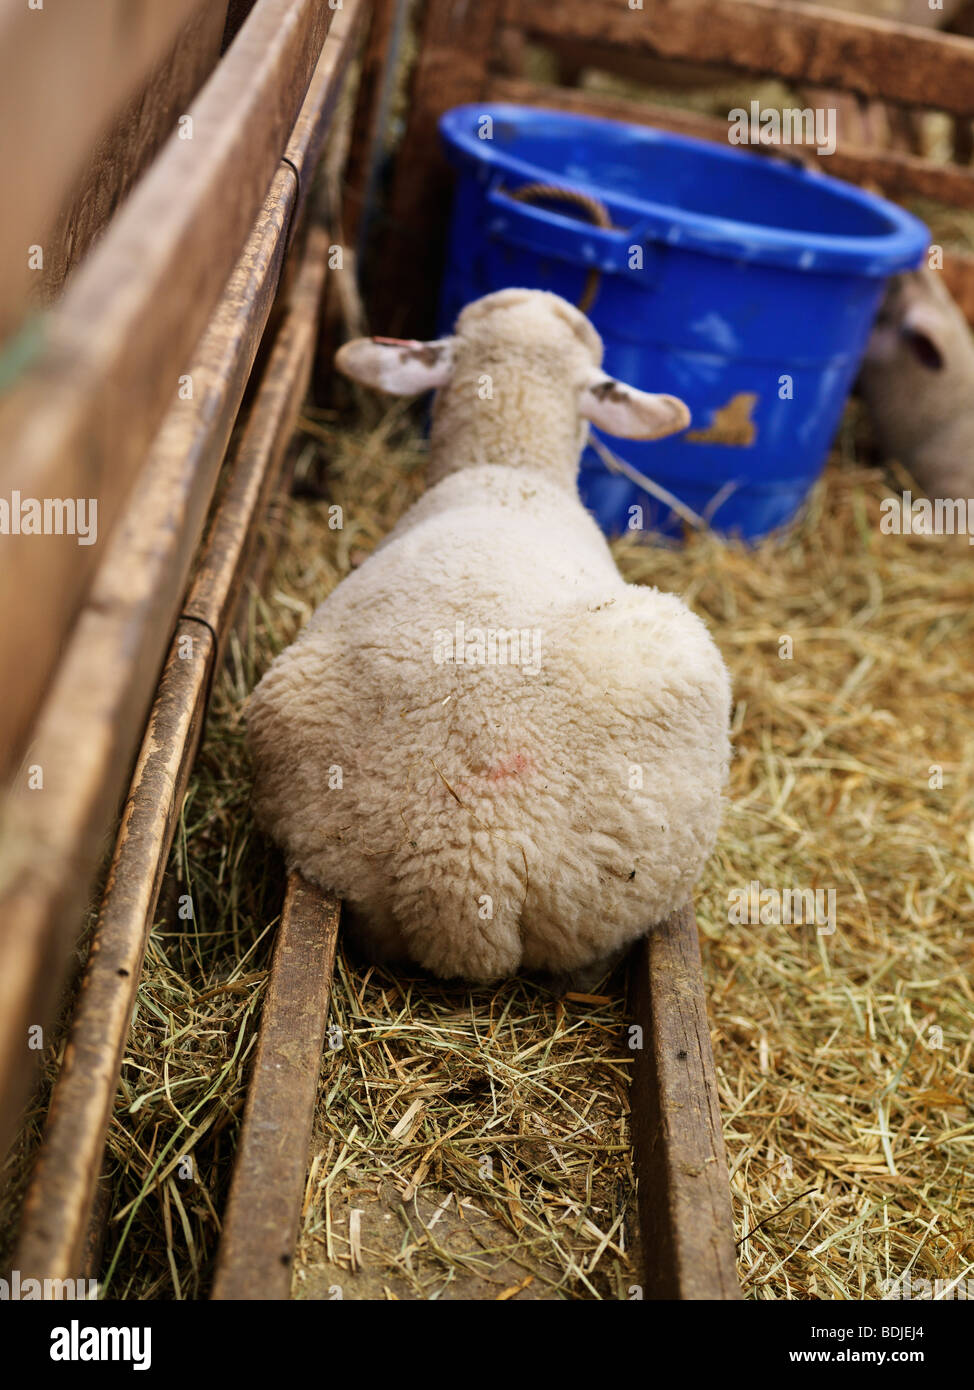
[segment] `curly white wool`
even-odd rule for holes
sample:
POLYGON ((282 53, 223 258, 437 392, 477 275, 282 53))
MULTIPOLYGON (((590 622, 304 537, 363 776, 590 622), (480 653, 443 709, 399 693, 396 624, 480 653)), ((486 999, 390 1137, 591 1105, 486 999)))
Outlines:
POLYGON ((588 419, 615 432, 652 438, 688 424, 682 402, 628 389, 600 371, 602 344, 587 319, 558 297, 534 291, 504 291, 467 306, 452 337, 429 345, 360 340, 340 350, 337 365, 361 380, 403 393, 436 386, 428 490, 369 559, 327 598, 295 643, 274 662, 252 697, 247 717, 256 764, 256 806, 260 820, 285 850, 289 866, 343 896, 365 944, 378 958, 410 959, 444 977, 492 980, 524 968, 563 972, 591 966, 637 938, 686 899, 715 843, 728 764, 730 689, 726 667, 704 624, 675 596, 623 582, 602 534, 579 500, 575 479, 588 419))

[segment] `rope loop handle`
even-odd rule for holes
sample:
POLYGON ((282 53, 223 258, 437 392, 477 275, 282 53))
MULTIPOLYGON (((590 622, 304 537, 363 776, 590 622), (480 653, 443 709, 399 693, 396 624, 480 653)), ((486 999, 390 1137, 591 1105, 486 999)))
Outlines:
MULTIPOLYGON (((507 198, 530 203, 549 202, 565 202, 586 213, 592 225, 610 231, 613 227, 612 219, 605 205, 594 197, 572 188, 540 182, 526 184, 514 190, 502 190, 507 198)), ((583 313, 588 313, 597 295, 601 279, 601 272, 594 267, 589 270, 584 289, 576 307, 583 313)))

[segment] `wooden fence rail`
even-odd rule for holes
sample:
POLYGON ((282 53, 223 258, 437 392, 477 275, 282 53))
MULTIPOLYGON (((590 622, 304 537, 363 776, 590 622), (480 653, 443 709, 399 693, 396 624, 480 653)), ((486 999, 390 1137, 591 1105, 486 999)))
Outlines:
MULTIPOLYGON (((334 12, 318 0, 259 0, 223 61, 191 108, 193 139, 173 137, 72 281, 48 325, 46 351, 18 388, 0 402, 0 491, 37 499, 96 498, 99 544, 108 541, 153 436, 178 389, 190 357, 260 210, 303 102, 334 12)), ((0 642, 0 708, 3 712, 0 776, 13 770, 41 695, 48 685, 67 634, 90 584, 99 551, 95 545, 79 546, 71 535, 8 535, 0 551, 0 608, 6 615, 0 642)))
POLYGON ((807 4, 784 5, 775 0, 647 0, 634 10, 617 0, 504 0, 503 19, 529 36, 595 40, 670 59, 718 64, 751 73, 770 74, 791 82, 845 90, 906 105, 929 106, 963 116, 974 115, 974 41, 807 4))
POLYGON ((165 60, 184 27, 210 0, 99 0, 78 0, 34 10, 23 0, 0 0, 0 186, 4 191, 3 216, 0 220, 0 347, 16 329, 27 307, 32 276, 27 261, 30 246, 46 246, 56 218, 65 206, 93 148, 127 99, 140 92, 150 71, 165 60))
POLYGON ((0 801, 0 1140, 5 1141, 33 1071, 25 1044, 27 1025, 49 1020, 89 888, 122 793, 183 592, 219 468, 278 285, 287 238, 299 212, 358 34, 365 0, 346 0, 326 43, 274 180, 240 259, 187 370, 194 383, 192 399, 175 402, 155 440, 59 663, 53 683, 35 719, 30 765, 43 770, 43 789, 32 789, 23 778, 0 801))
POLYGON ((310 374, 330 240, 323 228, 313 225, 285 315, 270 354, 185 606, 174 634, 129 793, 62 1069, 54 1090, 39 1161, 25 1202, 16 1267, 44 1280, 76 1278, 92 1210, 108 1124, 119 1081, 119 1071, 161 883, 199 739, 212 681, 221 659, 262 516, 283 461, 310 374))

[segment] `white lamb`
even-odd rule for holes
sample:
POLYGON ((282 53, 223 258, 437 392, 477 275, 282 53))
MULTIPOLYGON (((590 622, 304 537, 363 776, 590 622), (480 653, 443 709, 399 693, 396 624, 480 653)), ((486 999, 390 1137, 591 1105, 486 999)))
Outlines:
POLYGON ((931 498, 971 498, 974 494, 974 337, 961 309, 948 292, 941 273, 926 268, 892 278, 869 343, 859 382, 882 454, 903 464, 931 498))
POLYGON ((247 720, 256 764, 256 807, 260 821, 284 848, 289 866, 344 898, 359 938, 376 959, 410 959, 440 976, 486 981, 527 969, 565 975, 605 963, 686 900, 716 840, 729 755, 730 684, 724 663, 704 624, 675 596, 623 582, 599 528, 580 502, 575 479, 589 419, 611 434, 652 439, 686 427, 690 415, 680 400, 630 389, 601 372, 602 342, 586 318, 557 295, 506 289, 468 305, 450 338, 424 344, 361 339, 342 347, 335 362, 348 375, 389 392, 411 394, 435 387, 427 490, 374 553, 326 599, 294 644, 275 660, 252 697, 247 720))

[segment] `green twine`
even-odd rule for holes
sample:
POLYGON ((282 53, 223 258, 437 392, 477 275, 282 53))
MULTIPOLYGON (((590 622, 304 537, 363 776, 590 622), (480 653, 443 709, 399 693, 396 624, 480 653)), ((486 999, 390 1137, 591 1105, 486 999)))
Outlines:
POLYGON ((45 314, 35 313, 29 317, 15 334, 0 347, 0 393, 5 392, 40 354, 44 344, 45 334, 45 314))

